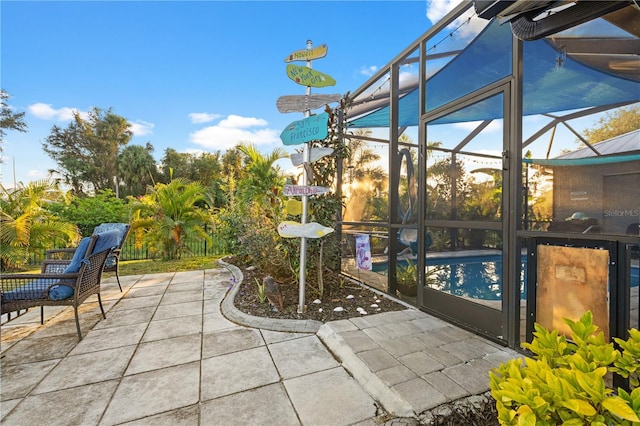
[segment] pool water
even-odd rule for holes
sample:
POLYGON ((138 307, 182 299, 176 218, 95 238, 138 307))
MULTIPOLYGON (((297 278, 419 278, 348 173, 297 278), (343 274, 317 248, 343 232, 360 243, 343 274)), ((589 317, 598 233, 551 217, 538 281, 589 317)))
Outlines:
MULTIPOLYGON (((500 255, 482 255, 474 256, 431 258, 427 259, 427 285, 431 288, 458 296, 484 300, 501 300, 502 296, 502 263, 500 255)), ((526 299, 526 255, 522 255, 521 284, 521 299, 526 299)), ((639 268, 635 264, 631 269, 631 287, 639 286, 639 268)), ((386 274, 387 262, 374 262, 372 271, 386 274)), ((398 259, 398 267, 406 266, 409 262, 398 259)))

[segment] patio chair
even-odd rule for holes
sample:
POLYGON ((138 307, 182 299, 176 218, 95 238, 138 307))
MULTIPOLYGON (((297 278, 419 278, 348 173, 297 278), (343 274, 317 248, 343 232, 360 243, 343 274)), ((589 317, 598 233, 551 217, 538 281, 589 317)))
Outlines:
MULTIPOLYGON (((104 272, 115 272, 117 281, 120 291, 122 291, 121 284, 119 278, 119 261, 122 248, 130 230, 130 225, 127 223, 103 223, 94 228, 93 235, 112 230, 117 230, 120 234, 119 244, 114 249, 109 256, 105 264, 104 272)), ((71 257, 76 249, 74 248, 63 248, 61 249, 55 249, 47 250, 45 254, 45 259, 62 259, 71 257)))
POLYGON ((44 260, 40 274, 0 274, 0 285, 1 313, 7 313, 33 307, 41 307, 41 323, 44 324, 44 306, 72 306, 74 310, 77 333, 80 341, 82 337, 77 308, 90 296, 96 293, 103 318, 106 318, 101 299, 100 292, 101 278, 105 263, 112 250, 118 243, 120 236, 118 230, 112 230, 83 238, 77 248, 73 257, 70 261, 64 260, 44 260))

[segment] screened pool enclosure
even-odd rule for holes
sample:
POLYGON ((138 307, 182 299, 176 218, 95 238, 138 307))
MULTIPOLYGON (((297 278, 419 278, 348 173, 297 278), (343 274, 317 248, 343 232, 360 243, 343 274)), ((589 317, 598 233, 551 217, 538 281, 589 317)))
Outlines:
POLYGON ((342 247, 342 273, 500 343, 515 348, 530 337, 534 320, 556 328, 563 317, 577 318, 589 308, 608 336, 623 335, 629 327, 638 327, 638 269, 640 237, 640 122, 631 134, 591 145, 575 128, 595 125, 597 114, 621 108, 637 108, 640 97, 640 9, 631 3, 596 19, 526 42, 515 36, 508 19, 499 15, 491 20, 479 17, 473 3, 464 1, 351 95, 344 111, 349 155, 342 160, 339 186, 345 203, 340 220, 342 247))

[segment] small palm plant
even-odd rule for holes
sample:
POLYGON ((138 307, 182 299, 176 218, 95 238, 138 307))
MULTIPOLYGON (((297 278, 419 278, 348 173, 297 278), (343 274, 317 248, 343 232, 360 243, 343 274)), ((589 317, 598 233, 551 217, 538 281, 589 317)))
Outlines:
POLYGON ((0 261, 2 270, 19 268, 26 263, 30 254, 37 250, 52 248, 61 242, 65 244, 77 241, 80 236, 77 226, 61 219, 45 207, 52 202, 62 200, 64 195, 59 189, 57 183, 47 180, 40 180, 15 188, 6 188, 0 184, 0 261))
POLYGON ((397 277, 397 286, 399 291, 403 294, 407 296, 412 296, 412 297, 417 295, 417 267, 415 263, 409 258, 405 258, 406 265, 398 265, 396 277, 397 277))
POLYGON ((180 259, 182 254, 187 250, 186 242, 192 235, 210 241, 210 237, 205 231, 204 227, 211 219, 208 210, 209 198, 203 186, 197 182, 192 182, 182 179, 174 179, 168 184, 159 183, 154 186, 151 192, 133 203, 132 214, 132 230, 136 235, 136 243, 141 245, 144 241, 155 251, 160 252, 164 259, 180 259))

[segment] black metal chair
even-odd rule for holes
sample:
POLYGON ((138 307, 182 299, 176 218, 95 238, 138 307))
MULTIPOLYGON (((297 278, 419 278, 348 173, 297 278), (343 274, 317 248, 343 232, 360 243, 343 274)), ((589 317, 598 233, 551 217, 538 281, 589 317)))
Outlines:
POLYGON ((103 318, 106 318, 100 295, 100 288, 102 273, 107 259, 118 242, 118 231, 113 230, 84 238, 77 248, 75 256, 70 260, 44 260, 40 274, 0 274, 0 284, 1 314, 41 306, 41 323, 44 323, 44 306, 72 306, 74 310, 76 326, 79 339, 83 339, 79 321, 78 307, 90 296, 96 293, 103 318))
MULTIPOLYGON (((120 292, 122 289, 119 277, 119 263, 122 247, 127 237, 130 230, 130 224, 126 223, 103 223, 94 228, 93 235, 113 230, 118 231, 120 235, 119 240, 119 244, 113 249, 106 262, 104 268, 104 272, 115 272, 120 292)), ((75 252, 76 248, 63 248, 61 249, 55 249, 47 250, 45 254, 45 259, 61 259, 68 258, 75 252)))

